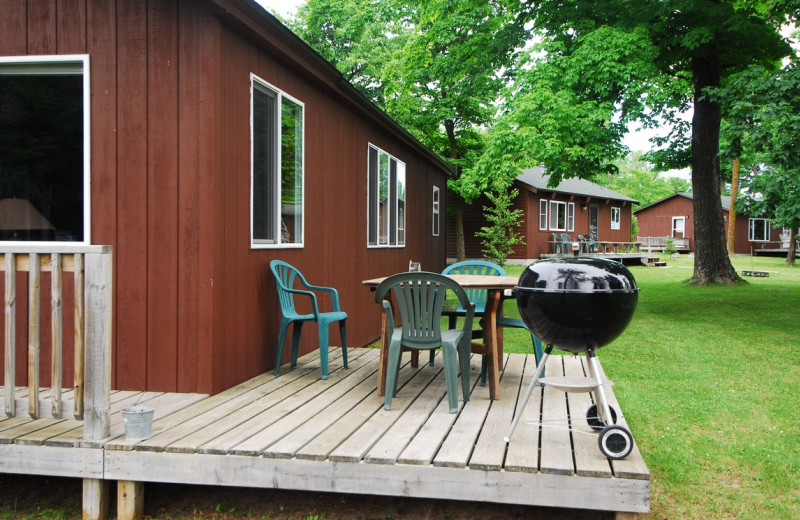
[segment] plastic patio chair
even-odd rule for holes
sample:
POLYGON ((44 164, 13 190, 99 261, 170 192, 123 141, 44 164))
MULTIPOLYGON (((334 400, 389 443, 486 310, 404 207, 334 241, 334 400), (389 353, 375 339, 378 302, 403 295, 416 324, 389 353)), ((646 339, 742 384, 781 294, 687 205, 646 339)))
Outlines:
POLYGON ((551 233, 553 240, 553 253, 556 254, 560 254, 562 253, 562 249, 561 242, 559 236, 555 233, 551 233))
POLYGON ((289 324, 294 324, 293 331, 291 357, 291 368, 296 366, 300 338, 303 324, 307 322, 315 321, 318 325, 320 356, 321 363, 322 379, 328 379, 328 351, 329 325, 338 321, 340 332, 342 353, 344 368, 348 368, 345 323, 348 315, 340 309, 338 293, 335 288, 311 285, 307 282, 300 271, 288 263, 278 260, 270 261, 270 267, 276 279, 277 291, 282 315, 277 348, 275 374, 279 374, 285 337, 289 324), (332 310, 328 312, 321 312, 316 292, 329 293, 332 303, 332 310), (295 298, 309 298, 312 310, 312 314, 300 314, 296 309, 295 298))
MULTIPOLYGON (((455 263, 445 268, 442 274, 464 274, 506 276, 506 271, 499 265, 492 262, 480 260, 469 260, 455 263)), ((481 337, 485 337, 485 328, 484 316, 488 293, 485 289, 472 289, 467 291, 468 297, 475 305, 475 317, 480 318, 481 330, 481 337)), ((499 315, 497 319, 497 328, 517 328, 529 330, 522 320, 499 315)), ((542 357, 543 351, 542 344, 538 337, 531 333, 532 343, 537 364, 542 357)), ((457 317, 464 315, 460 304, 456 310, 445 312, 449 319, 449 328, 455 328, 457 317)), ((483 355, 480 385, 486 386, 488 358, 483 355)), ((430 363, 433 364, 433 355, 430 363)))
POLYGON ((570 253, 572 245, 574 241, 570 235, 566 233, 562 233, 560 234, 562 245, 562 253, 566 255, 570 253))
POLYGON ((387 278, 376 287, 375 301, 381 304, 386 315, 388 348, 387 354, 386 386, 384 408, 390 411, 392 398, 396 395, 402 349, 430 350, 441 348, 443 357, 449 409, 450 413, 458 412, 458 374, 461 373, 463 400, 467 403, 470 392, 470 368, 471 334, 474 306, 469 300, 465 290, 456 282, 440 274, 421 271, 398 273, 387 278), (452 291, 465 310, 464 323, 460 329, 441 329, 442 312, 448 289, 452 291), (396 327, 391 304, 386 300, 390 290, 401 316, 401 325, 396 327))

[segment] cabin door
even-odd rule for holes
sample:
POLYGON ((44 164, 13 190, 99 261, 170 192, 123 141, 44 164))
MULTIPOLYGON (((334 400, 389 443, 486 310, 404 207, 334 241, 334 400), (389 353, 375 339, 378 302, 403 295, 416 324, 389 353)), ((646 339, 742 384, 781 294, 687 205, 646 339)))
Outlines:
POLYGON ((599 209, 596 204, 589 204, 589 231, 588 233, 591 239, 598 242, 598 215, 599 209))
POLYGON ((685 217, 672 217, 672 238, 685 238, 685 217))

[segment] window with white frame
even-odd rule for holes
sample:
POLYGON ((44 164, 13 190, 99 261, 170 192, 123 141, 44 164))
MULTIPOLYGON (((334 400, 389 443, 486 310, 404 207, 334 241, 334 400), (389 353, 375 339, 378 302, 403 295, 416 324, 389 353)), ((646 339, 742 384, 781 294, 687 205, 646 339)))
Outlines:
POLYGON ((90 243, 90 161, 89 148, 90 128, 89 57, 85 55, 0 57, 0 214, 4 215, 0 233, 0 241, 90 243))
POLYGON ((440 191, 439 187, 435 186, 433 188, 433 197, 432 220, 432 232, 433 236, 439 236, 440 232, 440 191))
POLYGON ((401 247, 405 245, 405 203, 407 199, 406 188, 406 164, 375 146, 370 144, 368 148, 368 204, 367 219, 368 247, 401 247))
POLYGON ((685 217, 672 217, 672 237, 680 238, 684 238, 685 234, 685 217))
POLYGON ((549 201, 549 209, 550 213, 549 220, 549 229, 553 231, 574 231, 574 203, 568 203, 557 201, 549 201))
POLYGON ((768 219, 760 218, 749 218, 749 241, 770 241, 770 228, 768 219))
POLYGON ((539 210, 539 230, 547 230, 548 228, 547 212, 548 202, 546 199, 540 199, 539 210))
POLYGON ((251 74, 251 136, 252 140, 251 147, 251 243, 253 248, 278 247, 298 247, 303 245, 304 214, 304 107, 302 103, 294 99, 255 76, 251 74))
POLYGON ((619 230, 621 221, 621 212, 619 207, 611 207, 611 223, 610 225, 612 230, 619 230))

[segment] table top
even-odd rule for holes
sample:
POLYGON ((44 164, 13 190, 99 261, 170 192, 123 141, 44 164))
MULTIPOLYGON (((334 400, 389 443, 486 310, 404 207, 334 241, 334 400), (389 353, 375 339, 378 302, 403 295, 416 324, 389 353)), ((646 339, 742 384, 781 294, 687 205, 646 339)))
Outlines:
MULTIPOLYGON (((455 281, 465 288, 476 289, 474 288, 493 289, 507 289, 516 287, 518 282, 518 277, 514 276, 475 275, 445 275, 455 281)), ((361 281, 364 286, 378 286, 386 277, 376 278, 361 281)))

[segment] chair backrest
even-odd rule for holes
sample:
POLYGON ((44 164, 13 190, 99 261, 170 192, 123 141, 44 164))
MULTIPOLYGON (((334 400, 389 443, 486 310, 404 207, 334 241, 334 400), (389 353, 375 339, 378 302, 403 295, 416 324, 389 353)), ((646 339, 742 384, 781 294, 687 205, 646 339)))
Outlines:
POLYGON ((565 233, 561 233, 561 237, 562 243, 566 244, 572 242, 572 238, 567 234, 565 233))
MULTIPOLYGON (((442 274, 475 275, 482 275, 505 276, 507 272, 500 266, 491 262, 479 260, 469 260, 455 263, 447 267, 443 270, 442 274)), ((484 289, 466 289, 469 300, 475 304, 475 311, 477 315, 482 315, 485 309, 487 298, 487 291, 484 289)), ((458 311, 464 311, 464 308, 459 304, 458 311)))
POLYGON ((402 327, 402 341, 405 346, 421 348, 441 343, 441 320, 444 302, 449 289, 458 297, 459 304, 467 308, 467 316, 462 326, 466 330, 467 325, 470 329, 474 311, 465 290, 456 282, 439 273, 421 272, 405 272, 392 275, 379 284, 375 292, 375 302, 382 303, 389 291, 393 291, 394 299, 401 315, 402 327))
POLYGON ((270 261, 270 268, 276 280, 277 292, 282 312, 289 311, 292 313, 296 312, 293 293, 288 291, 294 287, 295 280, 298 279, 305 285, 307 285, 303 276, 297 268, 283 261, 277 260, 270 261))

